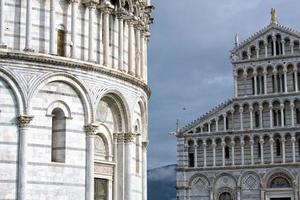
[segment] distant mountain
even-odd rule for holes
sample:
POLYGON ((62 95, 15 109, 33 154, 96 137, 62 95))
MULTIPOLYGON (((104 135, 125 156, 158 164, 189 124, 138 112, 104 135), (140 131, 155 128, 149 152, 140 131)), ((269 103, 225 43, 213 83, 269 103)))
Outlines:
POLYGON ((176 200, 176 165, 169 165, 167 166, 166 166, 149 170, 148 171, 148 200, 176 200))

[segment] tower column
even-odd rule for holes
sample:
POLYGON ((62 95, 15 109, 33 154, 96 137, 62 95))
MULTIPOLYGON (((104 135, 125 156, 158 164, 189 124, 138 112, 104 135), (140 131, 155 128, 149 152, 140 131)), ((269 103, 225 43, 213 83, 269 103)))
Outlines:
POLYGON ((135 76, 135 60, 134 62, 135 49, 133 44, 134 42, 134 22, 131 18, 129 21, 128 19, 128 27, 129 31, 128 38, 128 57, 129 73, 130 75, 135 76))
POLYGON ((282 149, 282 160, 283 158, 282 163, 286 163, 286 156, 285 151, 286 153, 285 148, 285 143, 286 141, 284 137, 281 139, 282 149))
POLYGON ((231 144, 232 158, 232 164, 234 167, 235 163, 235 143, 232 139, 231 144))
POLYGON ((261 160, 261 164, 264 164, 264 149, 263 151, 264 145, 263 147, 264 143, 264 139, 261 137, 259 142, 260 144, 260 150, 261 160))
POLYGON ((259 106, 259 113, 260 125, 261 130, 263 127, 263 106, 261 106, 263 105, 259 106))
POLYGON ((132 170, 130 169, 132 169, 133 143, 135 135, 131 133, 126 133, 124 134, 125 150, 125 189, 125 200, 129 200, 134 199, 133 194, 133 189, 135 188, 131 187, 134 185, 132 184, 133 178, 132 180, 133 175, 131 174, 132 170))
POLYGON ((254 146, 253 148, 254 144, 254 141, 252 137, 251 137, 250 141, 251 155, 251 165, 254 165, 254 146))
POLYGON ((293 56, 294 52, 294 43, 292 42, 290 46, 291 46, 291 53, 293 56))
POLYGON ((294 89, 297 93, 299 91, 298 84, 298 72, 297 67, 294 67, 293 71, 294 73, 294 89))
POLYGON ((78 4, 78 0, 71 0, 71 18, 71 40, 72 44, 71 57, 75 59, 77 58, 77 18, 78 4))
POLYGON ((263 73, 264 77, 264 94, 268 94, 267 87, 268 89, 267 84, 267 72, 265 69, 263 73))
POLYGON ((119 48, 118 51, 118 64, 119 68, 117 68, 121 71, 125 71, 124 66, 124 38, 123 40, 124 36, 124 21, 123 17, 125 17, 120 13, 118 13, 117 18, 119 20, 119 24, 118 41, 119 48))
POLYGON ((219 132, 219 120, 218 122, 219 118, 217 117, 215 118, 216 126, 216 132, 219 132))
POLYGON ((27 139, 29 131, 29 125, 33 118, 34 117, 30 116, 25 115, 23 116, 19 116, 18 118, 19 132, 19 153, 18 172, 18 187, 17 191, 18 191, 17 197, 18 195, 18 200, 26 200, 27 188, 27 165, 28 161, 27 157, 28 143, 27 139))
POLYGON ((238 76, 236 72, 234 75, 234 91, 235 97, 238 97, 238 84, 237 80, 238 76))
POLYGON ((270 141, 270 145, 271 159, 271 164, 275 163, 274 162, 274 140, 271 136, 269 143, 270 141))
POLYGON ((91 3, 87 4, 87 5, 89 13, 89 34, 88 43, 89 41, 88 50, 88 61, 91 62, 95 62, 94 49, 94 18, 95 13, 96 5, 95 3, 91 3))
POLYGON ((55 55, 57 54, 56 49, 57 51, 56 46, 56 36, 55 38, 56 34, 56 30, 55 32, 56 24, 56 19, 55 21, 56 17, 55 14, 56 8, 55 10, 56 6, 56 0, 50 0, 50 34, 49 32, 50 38, 50 42, 49 47, 50 45, 49 53, 53 55, 55 55))
POLYGON ((292 135, 291 141, 292 143, 292 151, 293 159, 293 163, 296 163, 296 153, 295 144, 296 140, 295 135, 292 135))
POLYGON ((250 119, 250 128, 252 131, 253 127, 253 107, 251 106, 249 107, 250 119))
POLYGON ((274 52, 273 56, 276 56, 276 37, 274 36, 272 36, 273 46, 273 54, 274 52))
POLYGON ((224 168, 225 165, 225 143, 223 139, 221 143, 222 149, 222 164, 224 168))
POLYGON ((241 145, 240 143, 241 147, 241 163, 243 167, 245 164, 245 159, 244 155, 245 157, 244 152, 244 146, 245 144, 243 138, 241 141, 241 145))
POLYGON ((290 103, 291 115, 291 123, 293 127, 295 125, 295 121, 294 112, 295 107, 294 103, 290 103))
POLYGON ((284 73, 284 92, 287 93, 288 92, 287 81, 287 71, 286 66, 283 71, 284 73))
MULTIPOLYGON (((143 200, 147 200, 147 152, 148 142, 143 142, 143 200)), ((114 200, 118 200, 117 198, 114 200)))
POLYGON ((253 75, 254 81, 254 95, 257 95, 257 74, 255 71, 253 75))
POLYGON ((280 104, 281 116, 281 125, 283 128, 285 124, 284 123, 284 104, 280 104))
POLYGON ((214 140, 213 141, 212 145, 213 149, 213 165, 215 168, 216 164, 216 144, 214 140))
POLYGON ((5 16, 4 14, 5 6, 5 0, 0 0, 0 48, 6 48, 6 46, 4 40, 5 25, 4 21, 6 20, 4 20, 5 16))
POLYGON ((203 158, 204 164, 203 163, 204 167, 207 167, 207 144, 205 143, 203 143, 203 156, 204 154, 203 158))
MULTIPOLYGON (((269 117, 270 124, 270 128, 273 128, 273 106, 271 105, 269 107, 269 115, 270 119, 269 117)), ((271 104, 271 102, 269 103, 271 104)))
POLYGON ((227 113, 223 114, 223 123, 224 121, 223 125, 223 129, 224 131, 227 130, 226 123, 227 125, 226 119, 227 121, 226 117, 227 119, 227 114, 225 114, 227 113))
POLYGON ((32 18, 31 20, 32 16, 32 0, 27 0, 26 11, 26 32, 25 47, 24 51, 28 51, 33 52, 34 50, 33 51, 31 43, 32 37, 32 18))
POLYGON ((140 46, 141 48, 140 53, 141 51, 140 60, 141 76, 142 80, 145 80, 145 38, 144 33, 145 35, 144 31, 141 31, 141 36, 139 37, 141 37, 140 41, 141 39, 141 43, 140 46))
POLYGON ((94 198, 94 142, 95 136, 98 126, 93 124, 90 124, 85 126, 86 136, 86 200, 93 200, 94 198))
POLYGON ((268 48, 267 41, 264 41, 265 53, 265 58, 269 57, 268 56, 268 48))
POLYGON ((107 67, 109 66, 109 59, 110 47, 109 42, 110 44, 109 37, 109 19, 112 7, 111 9, 110 5, 103 5, 105 6, 101 7, 101 10, 103 14, 103 55, 103 65, 107 67))
POLYGON ((240 114, 240 128, 242 132, 244 130, 243 125, 243 108, 242 106, 239 110, 240 114))
POLYGON ((136 42, 135 47, 136 45, 135 60, 135 73, 137 78, 141 78, 141 60, 140 62, 141 58, 141 28, 139 24, 136 24, 135 26, 136 34, 135 36, 136 40, 135 40, 136 42))
POLYGON ((285 40, 283 38, 281 42, 282 46, 282 55, 285 55, 285 40))
POLYGON ((198 166, 198 150, 197 152, 198 148, 198 146, 195 142, 194 149, 194 167, 197 168, 198 166))
POLYGON ((278 84, 277 79, 277 70, 275 70, 273 71, 274 81, 274 89, 275 91, 273 92, 278 93, 279 89, 278 90, 278 86, 277 82, 278 84))

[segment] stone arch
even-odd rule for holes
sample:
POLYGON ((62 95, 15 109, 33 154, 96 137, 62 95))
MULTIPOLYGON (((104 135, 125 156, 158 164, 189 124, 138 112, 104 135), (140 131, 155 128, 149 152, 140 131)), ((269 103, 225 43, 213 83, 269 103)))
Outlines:
POLYGON ((215 190, 217 190, 224 187, 227 187, 235 189, 237 185, 237 181, 235 177, 233 175, 226 173, 222 173, 218 175, 217 175, 214 181, 214 186, 215 190))
POLYGON ((32 107, 31 102, 33 97, 44 87, 48 84, 54 82, 62 82, 72 87, 78 94, 79 95, 83 105, 85 122, 87 124, 93 121, 92 119, 94 119, 94 115, 92 111, 92 104, 86 88, 81 82, 78 78, 72 75, 64 73, 54 73, 43 77, 33 85, 29 92, 29 101, 28 106, 29 114, 32 110, 32 107))
POLYGON ((110 159, 112 157, 113 153, 113 133, 111 133, 109 129, 104 123, 100 123, 98 128, 97 131, 97 135, 102 138, 105 144, 106 146, 107 144, 107 150, 106 148, 108 158, 110 159))
POLYGON ((276 177, 282 177, 286 178, 289 182, 291 186, 292 187, 295 181, 295 177, 293 175, 288 169, 280 168, 275 168, 266 173, 265 176, 263 178, 263 183, 264 187, 269 187, 272 180, 276 177))
POLYGON ((107 111, 110 110, 111 114, 110 115, 114 118, 109 119, 112 120, 113 125, 114 126, 109 128, 111 132, 116 132, 133 131, 131 126, 129 126, 131 123, 131 118, 130 111, 129 107, 125 98, 119 91, 115 90, 108 90, 103 94, 101 95, 100 99, 96 108, 96 121, 101 122, 103 123, 103 119, 98 118, 101 117, 101 111, 102 112, 100 106, 107 111), (105 108, 102 106, 106 106, 106 108, 105 108))
POLYGON ((240 176, 239 181, 239 185, 241 188, 241 199, 246 200, 251 200, 260 199, 260 195, 261 181, 260 177, 257 173, 252 171, 247 171, 249 172, 246 172, 240 176))
POLYGON ((147 119, 148 121, 147 116, 147 103, 146 103, 147 101, 142 97, 140 97, 136 103, 135 105, 139 107, 141 116, 140 117, 140 130, 142 134, 142 139, 143 141, 147 141, 148 140, 148 136, 147 125, 148 124, 147 119))
POLYGON ((48 107, 46 113, 46 115, 50 116, 52 115, 52 111, 57 108, 61 109, 64 113, 66 118, 72 118, 72 115, 70 107, 63 101, 59 100, 52 102, 48 107))
POLYGON ((2 68, 0 68, 0 81, 1 79, 7 84, 8 84, 12 91, 14 95, 14 97, 16 101, 17 111, 17 115, 29 114, 28 113, 26 107, 27 103, 25 99, 26 99, 24 94, 22 89, 18 83, 17 80, 15 80, 11 74, 2 68))
POLYGON ((196 174, 192 176, 189 181, 190 193, 190 200, 196 200, 200 198, 203 200, 209 200, 209 192, 208 188, 210 187, 210 183, 206 176, 205 176, 201 174, 196 174))
POLYGON ((112 157, 111 150, 111 143, 107 137, 107 135, 105 133, 99 132, 96 135, 94 144, 95 150, 95 157, 98 159, 105 161, 110 161, 108 160, 112 157))

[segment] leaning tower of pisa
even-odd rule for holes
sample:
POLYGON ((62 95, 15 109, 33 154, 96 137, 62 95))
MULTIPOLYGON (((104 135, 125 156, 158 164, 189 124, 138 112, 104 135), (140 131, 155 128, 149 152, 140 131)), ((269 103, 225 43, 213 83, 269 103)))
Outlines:
POLYGON ((152 22, 151 13, 153 9, 150 0, 0 0, 0 199, 14 200, 147 200, 147 194, 147 148, 148 142, 147 119, 148 98, 151 94, 147 83, 147 46, 150 36, 149 27, 152 22))

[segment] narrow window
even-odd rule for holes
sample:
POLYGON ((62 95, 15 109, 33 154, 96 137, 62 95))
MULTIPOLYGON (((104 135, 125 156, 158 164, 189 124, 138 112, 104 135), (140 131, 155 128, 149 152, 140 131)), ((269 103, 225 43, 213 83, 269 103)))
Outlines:
POLYGON ((300 156, 300 139, 298 139, 298 152, 300 156))
POLYGON ((276 126, 278 125, 277 116, 277 111, 275 110, 273 110, 273 125, 276 126))
POLYGON ((52 137, 51 156, 51 161, 54 162, 61 162, 61 163, 65 162, 65 154, 66 144, 65 146, 66 140, 66 118, 64 113, 61 109, 57 108, 53 110, 52 115, 53 115, 52 120, 52 137))
POLYGON ((228 159, 230 158, 230 149, 227 145, 225 148, 225 158, 228 159))
POLYGON ((65 56, 65 31, 63 27, 62 26, 60 27, 59 28, 57 32, 57 55, 60 56, 65 56))
POLYGON ((255 112, 255 126, 257 129, 260 125, 260 123, 259 120, 260 122, 259 117, 259 112, 255 112))
POLYGON ((261 146, 259 140, 257 143, 258 147, 257 145, 258 156, 260 159, 261 155, 261 146))
POLYGON ((283 73, 281 76, 281 92, 284 92, 285 88, 284 75, 283 73))
POLYGON ((298 108, 296 108, 296 123, 299 124, 300 124, 300 109, 298 108))
POLYGON ((276 154, 277 156, 281 156, 281 144, 280 139, 276 139, 276 154))
POLYGON ((272 85, 273 93, 277 92, 276 91, 275 86, 275 78, 273 74, 272 76, 272 85))
POLYGON ((254 77, 252 77, 251 81, 252 79, 252 93, 254 96, 255 92, 255 88, 254 77))
POLYGON ((189 152, 188 157, 189 160, 188 161, 189 167, 194 167, 195 165, 194 157, 194 153, 189 152))
POLYGON ((225 127, 227 131, 229 128, 229 120, 227 116, 226 118, 226 127, 225 127))

